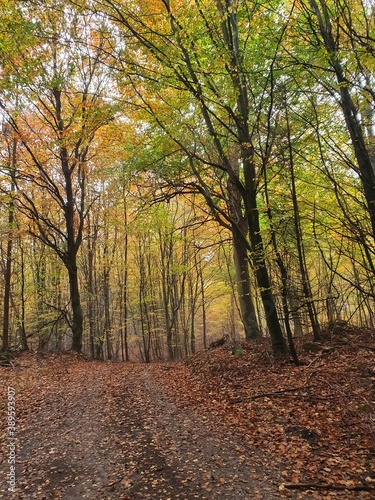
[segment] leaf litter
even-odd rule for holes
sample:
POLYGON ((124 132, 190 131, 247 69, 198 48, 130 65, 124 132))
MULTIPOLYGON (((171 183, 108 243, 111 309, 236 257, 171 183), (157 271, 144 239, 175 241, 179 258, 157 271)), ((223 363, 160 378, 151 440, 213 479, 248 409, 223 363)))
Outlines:
MULTIPOLYGON (((13 496, 8 493, 6 479, 7 467, 2 467, 0 473, 0 498, 77 499, 210 499, 335 498, 375 498, 375 462, 374 429, 375 371, 372 333, 359 337, 356 332, 349 332, 344 343, 331 339, 322 342, 317 351, 304 353, 300 368, 272 358, 268 342, 242 343, 241 355, 234 355, 225 346, 200 352, 183 362, 153 364, 92 362, 73 354, 23 354, 12 367, 0 367, 3 395, 1 408, 4 422, 6 416, 5 397, 8 384, 16 388, 17 432, 17 489, 13 496)), ((7 464, 5 423, 1 428, 2 464, 7 464)))

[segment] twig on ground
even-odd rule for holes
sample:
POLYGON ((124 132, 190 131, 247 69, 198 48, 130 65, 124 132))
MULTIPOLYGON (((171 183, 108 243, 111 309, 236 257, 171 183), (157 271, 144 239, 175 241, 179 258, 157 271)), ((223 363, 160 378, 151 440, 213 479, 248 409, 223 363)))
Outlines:
POLYGON ((292 388, 285 389, 278 391, 267 393, 263 393, 252 396, 250 396, 246 398, 239 399, 230 401, 231 404, 241 403, 240 402, 253 400, 265 397, 270 397, 282 395, 285 393, 300 391, 306 389, 313 387, 312 385, 304 385, 304 386, 292 388))
POLYGON ((375 486, 369 485, 358 485, 354 486, 336 485, 332 484, 310 483, 286 483, 281 486, 288 489, 320 489, 337 490, 360 491, 371 491, 375 490, 375 486))

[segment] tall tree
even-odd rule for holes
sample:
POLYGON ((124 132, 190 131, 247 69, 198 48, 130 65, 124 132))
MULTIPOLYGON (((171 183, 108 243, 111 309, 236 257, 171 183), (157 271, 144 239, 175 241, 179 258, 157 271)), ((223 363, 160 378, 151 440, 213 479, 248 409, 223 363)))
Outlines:
MULTIPOLYGON (((372 228, 372 235, 375 240, 375 161, 373 139, 374 117, 372 111, 375 100, 375 84, 371 75, 373 71, 373 57, 375 50, 375 45, 373 36, 374 26, 374 8, 371 3, 348 0, 341 1, 335 0, 307 0, 300 3, 302 11, 308 23, 311 40, 321 60, 321 48, 324 52, 323 61, 327 75, 333 74, 336 80, 335 85, 329 77, 324 84, 325 88, 334 96, 339 95, 339 102, 351 140, 357 163, 356 172, 360 177, 372 228), (370 137, 365 136, 370 130, 370 137)), ((321 71, 313 72, 320 78, 321 71)))
MULTIPOLYGON (((135 45, 139 51, 139 44, 146 49, 149 60, 148 67, 137 65, 135 56, 124 55, 124 59, 130 62, 142 79, 150 81, 162 103, 171 104, 172 89, 178 89, 180 104, 170 108, 170 116, 190 117, 192 109, 199 117, 199 124, 181 123, 187 134, 186 138, 176 133, 172 126, 173 118, 167 123, 160 113, 161 106, 155 102, 155 94, 149 99, 142 91, 142 82, 134 76, 133 82, 141 102, 160 126, 191 159, 192 172, 208 204, 215 210, 219 208, 200 170, 201 166, 213 168, 220 177, 225 176, 230 180, 234 189, 238 190, 248 222, 249 243, 235 220, 224 214, 228 222, 236 226, 237 235, 242 235, 243 244, 250 250, 250 257, 262 300, 268 329, 271 335, 275 353, 285 353, 286 348, 269 276, 258 208, 259 176, 252 134, 252 122, 257 116, 251 114, 251 99, 254 83, 249 77, 247 46, 250 26, 255 29, 255 21, 262 17, 262 6, 254 3, 252 10, 237 2, 205 2, 197 1, 187 9, 186 6, 175 6, 167 0, 160 0, 148 8, 144 4, 141 15, 131 4, 123 5, 109 0, 102 2, 111 17, 139 43, 135 45), (238 173, 231 163, 227 142, 223 137, 228 138, 238 147, 241 167, 238 173), (215 152, 215 158, 205 155, 209 147, 215 152), (202 126, 205 130, 206 144, 201 141, 202 126), (166 89, 154 84, 157 77, 166 89), (151 16, 144 15, 149 9, 151 16), (153 24, 148 23, 152 16, 153 24)), ((265 67, 269 61, 262 61, 265 67)), ((270 52, 278 49, 270 48, 270 52)))
POLYGON ((12 129, 5 123, 3 130, 4 135, 6 139, 6 167, 9 178, 9 191, 8 195, 9 199, 8 204, 7 238, 4 267, 4 287, 3 310, 2 350, 7 350, 9 347, 9 330, 10 312, 11 290, 13 255, 13 247, 15 235, 15 199, 17 151, 17 139, 12 129))
POLYGON ((78 351, 82 350, 83 318, 78 277, 77 256, 82 240, 84 222, 88 208, 85 201, 86 185, 90 167, 90 154, 97 131, 113 118, 113 106, 104 101, 108 91, 108 76, 101 66, 101 58, 105 56, 105 37, 93 16, 82 14, 64 4, 51 6, 44 3, 38 15, 25 9, 24 16, 32 19, 39 29, 40 42, 31 53, 23 53, 34 73, 33 81, 23 81, 22 88, 25 99, 18 113, 14 114, 10 103, 3 100, 2 107, 9 117, 9 121, 18 137, 23 154, 23 170, 19 176, 22 181, 22 209, 34 223, 30 228, 33 234, 56 252, 66 267, 69 279, 71 309, 72 349, 78 351), (42 204, 33 197, 28 185, 33 185, 43 189, 47 201, 42 204), (44 143, 44 150, 39 147, 44 143))

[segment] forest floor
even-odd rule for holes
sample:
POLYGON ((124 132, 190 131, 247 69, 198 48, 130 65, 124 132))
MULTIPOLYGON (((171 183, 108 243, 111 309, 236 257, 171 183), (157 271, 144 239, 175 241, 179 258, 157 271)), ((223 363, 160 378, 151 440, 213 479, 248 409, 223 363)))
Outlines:
POLYGON ((375 498, 375 472, 374 407, 375 393, 374 334, 368 330, 360 332, 349 328, 338 337, 330 336, 323 344, 306 344, 301 367, 272 359, 267 341, 237 345, 234 355, 226 346, 200 352, 184 362, 155 364, 94 362, 72 354, 45 354, 27 353, 14 360, 10 367, 0 367, 0 376, 2 388, 0 498, 29 499, 175 499, 250 499, 296 498, 327 499, 375 498), (8 492, 8 475, 7 386, 16 389, 16 429, 17 443, 16 492, 8 492))

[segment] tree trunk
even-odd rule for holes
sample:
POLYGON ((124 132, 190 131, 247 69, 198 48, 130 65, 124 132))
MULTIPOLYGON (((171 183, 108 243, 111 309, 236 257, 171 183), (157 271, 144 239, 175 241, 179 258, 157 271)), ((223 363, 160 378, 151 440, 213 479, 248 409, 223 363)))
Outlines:
POLYGON ((89 333, 90 353, 92 358, 94 359, 96 354, 95 353, 95 309, 93 295, 94 297, 93 279, 91 270, 89 270, 88 296, 88 311, 89 329, 89 333))
POLYGON ((77 253, 80 243, 80 236, 77 241, 75 234, 74 213, 74 199, 72 187, 71 172, 69 167, 67 151, 63 149, 62 155, 62 162, 66 183, 65 188, 67 195, 67 202, 64 207, 67 235, 67 250, 65 256, 65 264, 68 272, 70 292, 70 297, 72 313, 72 342, 71 349, 80 353, 82 349, 83 325, 83 314, 80 297, 77 263, 77 253))
POLYGON ((124 348, 125 350, 125 361, 129 361, 128 331, 128 265, 128 245, 129 241, 128 232, 128 215, 126 199, 125 186, 123 189, 123 197, 124 223, 125 229, 124 252, 124 259, 123 264, 124 268, 123 279, 123 288, 121 304, 121 319, 123 322, 123 332, 121 332, 122 348, 122 358, 124 361, 124 348))
POLYGON ((195 327, 195 305, 193 309, 193 306, 191 310, 191 315, 190 336, 190 350, 191 354, 195 354, 196 350, 196 346, 195 327))
POLYGON ((10 299, 11 289, 12 267, 13 254, 14 212, 14 205, 15 177, 16 159, 17 145, 17 141, 14 137, 9 148, 9 159, 10 181, 10 190, 9 194, 10 198, 8 205, 8 232, 6 250, 6 256, 4 278, 4 291, 3 314, 2 346, 3 351, 9 349, 9 333, 10 311, 10 299))
MULTIPOLYGON (((232 235, 234 258, 236 282, 239 302, 240 315, 244 328, 246 340, 251 340, 260 337, 260 331, 258 323, 252 295, 249 265, 248 252, 242 240, 247 232, 247 221, 242 212, 241 195, 237 187, 230 178, 227 183, 229 212, 233 220, 237 221, 237 226, 232 228, 232 235)), ((234 171, 238 170, 238 158, 234 158, 233 165, 234 171)))
POLYGON ((80 297, 77 266, 75 260, 76 260, 74 255, 73 261, 69 265, 68 270, 70 290, 70 294, 72 313, 72 344, 71 349, 77 352, 81 352, 82 348, 83 326, 83 314, 80 297))
POLYGON ((290 127, 288 109, 287 105, 285 105, 287 133, 291 181, 291 189, 293 208, 294 226, 296 238, 297 250, 300 271, 301 275, 303 292, 313 332, 314 340, 316 341, 320 340, 320 327, 314 300, 311 289, 309 275, 306 262, 301 225, 297 195, 295 176, 294 162, 292 144, 292 133, 290 127))
POLYGON ((203 346, 205 350, 207 347, 207 328, 206 307, 205 284, 203 274, 203 270, 201 260, 199 260, 199 267, 198 269, 200 285, 201 304, 202 312, 202 336, 203 346))
POLYGON ((253 302, 249 268, 247 251, 238 237, 234 229, 233 234, 234 259, 236 276, 236 282, 239 300, 240 313, 245 332, 245 336, 247 340, 252 340, 260 337, 260 331, 256 315, 255 307, 253 302))
POLYGON ((264 179, 266 203, 268 208, 267 213, 270 225, 271 239, 276 258, 276 262, 280 270, 282 286, 282 302, 284 321, 288 342, 290 352, 294 363, 298 366, 300 363, 296 349, 291 328, 290 315, 290 311, 288 302, 289 288, 289 276, 288 271, 281 254, 279 250, 273 219, 273 215, 269 198, 267 174, 266 168, 264 168, 264 179))
POLYGON ((19 238, 20 259, 21 265, 21 309, 20 328, 21 346, 23 351, 29 350, 27 341, 26 328, 26 310, 25 287, 25 267, 24 250, 22 244, 21 238, 19 238))
POLYGON ((11 200, 9 205, 8 214, 8 226, 9 230, 8 234, 6 250, 6 257, 4 277, 4 293, 3 316, 2 345, 2 350, 7 350, 9 347, 9 332, 10 310, 10 299, 11 287, 13 243, 13 234, 14 211, 13 200, 11 200))
POLYGON ((111 330, 110 307, 110 291, 109 276, 110 270, 105 263, 105 268, 103 274, 103 287, 104 309, 104 332, 106 343, 107 355, 107 359, 110 360, 112 359, 112 351, 111 330))
POLYGON ((365 198, 367 203, 367 209, 370 216, 373 237, 375 240, 375 162, 371 150, 367 147, 366 142, 358 114, 358 110, 353 100, 349 90, 349 82, 345 75, 344 67, 340 59, 339 48, 332 30, 332 25, 327 5, 324 0, 320 0, 321 9, 315 0, 309 0, 309 4, 315 15, 318 21, 320 33, 329 56, 329 62, 335 74, 341 99, 340 104, 344 115, 347 128, 350 136, 357 161, 365 198))
MULTIPOLYGON (((246 193, 244 197, 249 231, 250 241, 252 252, 252 263, 260 293, 262 303, 266 317, 266 321, 272 343, 273 352, 277 355, 286 355, 287 349, 277 312, 275 301, 272 293, 268 270, 266 265, 263 242, 260 228, 259 213, 257 206, 256 194, 255 169, 251 159, 249 157, 249 151, 247 147, 243 147, 243 157, 246 193)), ((250 155, 252 156, 253 152, 251 147, 250 155)), ((249 144, 248 140, 245 144, 249 144)))
MULTIPOLYGON (((121 342, 122 360, 128 362, 130 358, 129 357, 129 352, 128 329, 128 272, 127 265, 129 264, 124 264, 125 266, 124 275, 123 279, 124 279, 123 287, 121 291, 121 318, 121 342)), ((127 256, 123 259, 127 262, 127 256)), ((127 254, 127 250, 125 250, 125 255, 127 254)))

